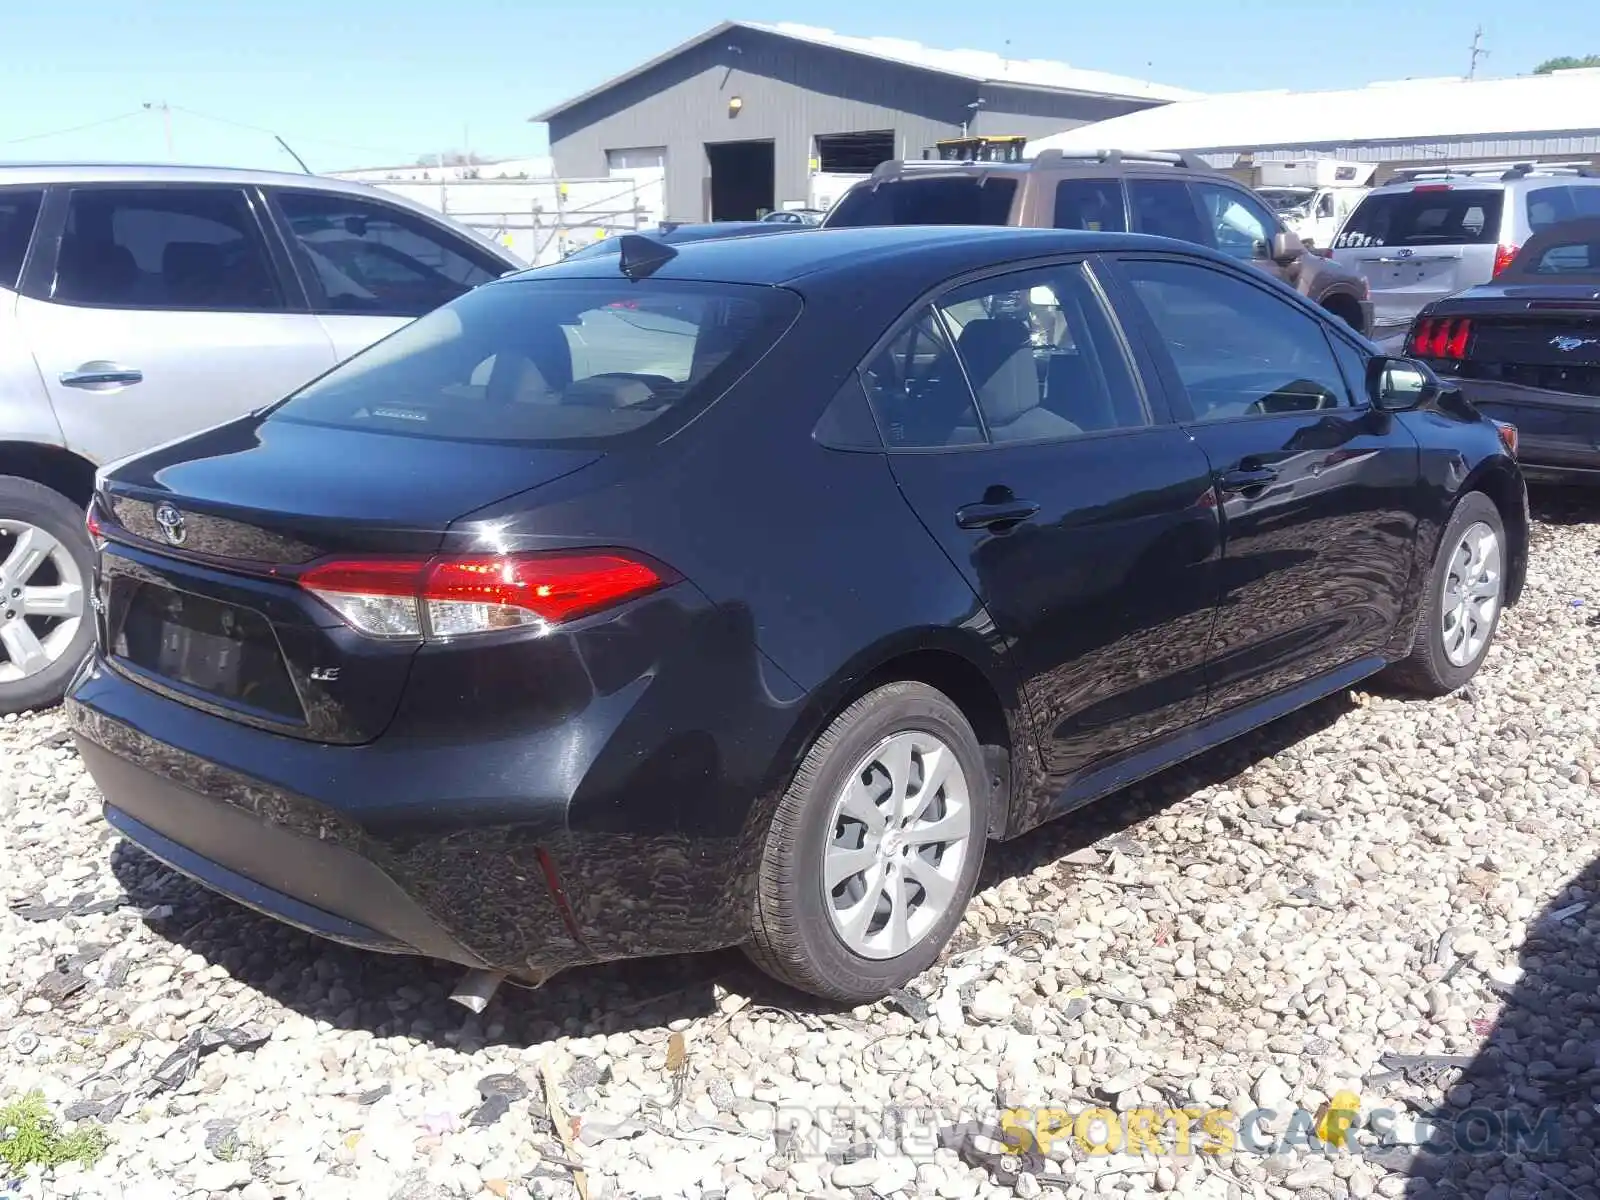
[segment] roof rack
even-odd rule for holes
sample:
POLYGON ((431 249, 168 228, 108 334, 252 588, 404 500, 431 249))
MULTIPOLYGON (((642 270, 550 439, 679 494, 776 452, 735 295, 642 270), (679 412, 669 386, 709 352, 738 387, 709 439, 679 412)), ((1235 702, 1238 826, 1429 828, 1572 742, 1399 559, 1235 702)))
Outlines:
POLYGON ((1426 179, 1489 177, 1505 180, 1513 180, 1536 174, 1566 174, 1583 177, 1600 176, 1600 171, 1587 161, 1559 162, 1522 161, 1518 162, 1494 162, 1442 165, 1438 167, 1410 168, 1397 171, 1389 182, 1398 183, 1414 182, 1426 179))
POLYGON ((1047 148, 1039 152, 1035 158, 1014 162, 968 159, 893 159, 882 162, 871 173, 871 179, 882 181, 911 172, 959 171, 971 167, 1023 170, 1052 167, 1070 163, 1095 162, 1115 167, 1125 164, 1151 164, 1177 167, 1199 171, 1214 171, 1212 167, 1197 155, 1150 151, 1128 151, 1110 150, 1082 151, 1047 148))

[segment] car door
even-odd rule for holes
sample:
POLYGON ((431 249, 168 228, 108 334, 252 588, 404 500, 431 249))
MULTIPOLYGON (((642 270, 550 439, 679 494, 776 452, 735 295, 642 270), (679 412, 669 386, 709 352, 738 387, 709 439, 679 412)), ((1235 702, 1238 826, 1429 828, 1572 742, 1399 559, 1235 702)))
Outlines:
POLYGON ((871 360, 863 375, 901 489, 931 534, 966 577, 1008 644, 1057 791, 1067 788, 1074 772, 1197 719, 1204 708, 1204 652, 1214 607, 1219 540, 1205 456, 1146 393, 1090 266, 1066 262, 988 277, 953 289, 917 311, 871 360))
POLYGON ((1208 457, 1220 502, 1225 549, 1208 675, 1212 712, 1249 703, 1378 653, 1396 627, 1410 575, 1421 483, 1419 446, 1393 415, 1372 408, 1365 400, 1366 351, 1306 303, 1250 273, 1177 257, 1125 255, 1116 263, 1132 308, 1161 354, 1161 370, 1175 417, 1208 457))
POLYGON ((332 344, 305 304, 280 250, 275 254, 259 218, 259 198, 243 187, 201 185, 121 184, 60 187, 51 190, 41 220, 41 245, 57 247, 53 261, 31 266, 15 314, 42 376, 67 445, 102 463, 227 420, 278 399, 334 364, 332 344))
POLYGON ((381 200, 335 192, 307 189, 269 188, 269 198, 305 284, 313 309, 329 334, 341 361, 401 326, 515 267, 442 224, 381 200))

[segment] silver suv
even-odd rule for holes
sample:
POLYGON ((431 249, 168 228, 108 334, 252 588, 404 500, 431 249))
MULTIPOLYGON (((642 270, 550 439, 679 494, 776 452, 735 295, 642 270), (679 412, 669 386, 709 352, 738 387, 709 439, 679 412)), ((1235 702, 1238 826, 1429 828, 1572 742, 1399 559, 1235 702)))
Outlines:
POLYGON ((1390 182, 1368 193, 1347 219, 1332 242, 1332 257, 1367 277, 1374 308, 1373 340, 1383 341, 1405 334, 1417 312, 1433 301, 1494 279, 1511 261, 1529 236, 1551 225, 1576 217, 1600 215, 1600 174, 1587 165, 1504 163, 1402 171, 1390 182))
POLYGON ((98 465, 227 420, 280 398, 354 352, 476 285, 522 266, 502 248, 428 210, 366 186, 310 176, 204 168, 65 165, 0 165, 0 714, 56 701, 91 643, 91 551, 83 514, 98 465))

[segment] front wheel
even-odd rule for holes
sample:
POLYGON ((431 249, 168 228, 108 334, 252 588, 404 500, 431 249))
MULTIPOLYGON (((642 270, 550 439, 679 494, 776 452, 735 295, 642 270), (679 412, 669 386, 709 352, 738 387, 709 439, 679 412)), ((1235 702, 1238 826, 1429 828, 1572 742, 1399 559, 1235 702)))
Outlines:
POLYGON ((1461 499, 1445 528, 1421 603, 1422 607, 1412 654, 1389 669, 1388 678, 1400 689, 1426 697, 1443 696, 1465 685, 1478 670, 1495 635, 1504 602, 1507 543, 1499 510, 1486 494, 1472 491, 1461 499))
POLYGON ((84 513, 70 499, 38 483, 18 477, 0 476, 0 715, 53 705, 61 699, 72 675, 92 647, 94 630, 88 607, 94 556, 86 531, 84 513))
POLYGON ((961 711, 945 695, 921 683, 898 682, 875 689, 845 709, 815 741, 778 807, 764 847, 752 935, 744 950, 758 966, 784 983, 832 1000, 854 1004, 878 999, 929 967, 958 924, 975 887, 986 843, 991 792, 979 742, 961 711))

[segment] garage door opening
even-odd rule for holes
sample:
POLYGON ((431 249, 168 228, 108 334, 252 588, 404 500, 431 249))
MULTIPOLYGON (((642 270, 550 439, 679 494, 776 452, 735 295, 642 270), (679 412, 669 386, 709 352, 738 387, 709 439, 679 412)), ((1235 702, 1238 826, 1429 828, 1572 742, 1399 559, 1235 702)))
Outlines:
POLYGON ((755 220, 775 208, 775 144, 770 140, 705 144, 710 176, 709 185, 710 217, 712 221, 755 220))
POLYGON ((818 167, 823 174, 869 174, 880 164, 895 157, 895 132, 891 130, 848 133, 816 136, 818 167))

